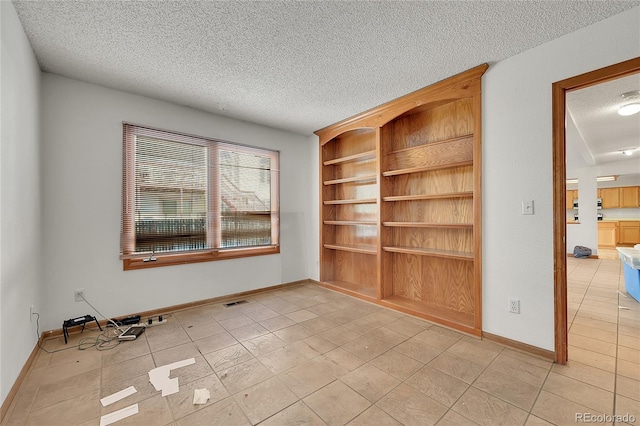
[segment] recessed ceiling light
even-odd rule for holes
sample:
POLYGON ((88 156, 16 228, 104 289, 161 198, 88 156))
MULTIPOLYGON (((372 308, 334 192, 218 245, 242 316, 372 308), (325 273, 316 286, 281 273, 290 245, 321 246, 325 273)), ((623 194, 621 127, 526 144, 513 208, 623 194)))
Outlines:
POLYGON ((624 93, 621 95, 625 104, 619 107, 618 114, 624 116, 629 116, 640 112, 640 90, 637 90, 624 93))
POLYGON ((640 103, 632 103, 620 107, 618 110, 618 114, 624 116, 629 116, 637 113, 640 112, 640 103))
POLYGON ((628 149, 626 150, 621 151, 622 154, 627 156, 631 156, 633 154, 633 150, 628 149))

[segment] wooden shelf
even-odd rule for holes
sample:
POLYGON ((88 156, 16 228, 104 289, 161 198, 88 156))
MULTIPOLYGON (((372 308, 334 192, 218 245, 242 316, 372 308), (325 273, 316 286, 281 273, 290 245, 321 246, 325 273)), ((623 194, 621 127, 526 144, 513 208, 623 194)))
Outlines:
POLYGON ((359 253, 376 255, 377 253, 376 247, 372 246, 355 246, 343 245, 327 244, 323 244, 323 247, 328 249, 344 251, 359 253))
POLYGON ((482 156, 481 143, 482 76, 487 68, 485 64, 318 131, 319 140, 320 194, 319 282, 322 286, 478 336, 482 333, 481 303, 482 299, 481 272, 482 232, 481 185, 482 156))
POLYGON ((383 247, 383 250, 389 252, 400 253, 414 255, 428 256, 435 257, 448 258, 461 260, 465 260, 474 261, 474 254, 468 252, 452 251, 433 249, 420 248, 410 247, 383 247))
POLYGON ((384 177, 387 177, 405 174, 421 172, 434 170, 438 170, 463 166, 473 165, 473 161, 466 161, 450 163, 417 167, 408 168, 404 169, 400 169, 387 171, 382 173, 384 177))
POLYGON ((473 191, 466 191, 462 192, 458 192, 435 194, 411 195, 389 196, 383 197, 383 201, 389 202, 421 200, 440 199, 470 198, 474 197, 473 196, 473 191))
MULTIPOLYGON (((415 313, 422 317, 429 319, 439 319, 451 325, 461 325, 472 328, 474 325, 474 316, 453 310, 444 308, 440 306, 433 305, 425 301, 419 301, 413 300, 400 296, 391 296, 383 299, 384 302, 400 307, 415 313), (429 313, 426 315, 423 313, 429 313)), ((470 329, 468 332, 472 332, 470 329)))
POLYGON ((338 179, 334 180, 324 181, 324 185, 332 185, 353 182, 358 182, 362 181, 375 180, 377 176, 374 174, 370 175, 364 175, 338 179))
POLYGON ((365 286, 361 284, 344 281, 333 280, 331 281, 324 281, 320 284, 326 284, 330 286, 345 292, 349 294, 354 294, 358 296, 365 296, 368 298, 377 299, 377 292, 374 286, 365 286))
POLYGON ((410 147, 387 152, 388 155, 392 155, 410 152, 419 150, 425 146, 434 146, 440 144, 446 144, 454 142, 462 141, 470 139, 473 140, 474 135, 472 134, 462 136, 431 142, 426 142, 422 144, 415 146, 410 147))
POLYGON ((321 200, 320 259, 319 263, 321 284, 353 296, 376 300, 378 287, 376 267, 378 261, 379 247, 376 240, 378 232, 379 219, 379 177, 377 129, 365 126, 335 135, 320 143, 321 200))
POLYGON ((356 154, 325 161, 323 163, 325 166, 337 164, 352 161, 371 159, 375 158, 376 154, 376 150, 368 151, 356 154))
POLYGON ((377 200, 376 198, 370 198, 366 199, 359 199, 337 200, 329 200, 324 201, 322 202, 326 205, 333 205, 356 204, 374 204, 378 201, 377 200))
POLYGON ((326 225, 343 225, 347 226, 352 225, 375 225, 378 223, 374 221, 343 221, 329 220, 325 220, 323 223, 326 225))
POLYGON ((436 223, 414 222, 383 222, 383 225, 389 227, 413 227, 420 228, 418 227, 427 228, 473 228, 473 224, 469 223, 436 223))

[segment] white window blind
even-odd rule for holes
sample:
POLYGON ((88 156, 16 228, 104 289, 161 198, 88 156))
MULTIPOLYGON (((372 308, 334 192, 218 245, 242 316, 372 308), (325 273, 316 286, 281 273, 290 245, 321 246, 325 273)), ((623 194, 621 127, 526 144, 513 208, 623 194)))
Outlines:
POLYGON ((123 123, 123 197, 121 247, 121 257, 126 258, 168 254, 192 253, 204 251, 239 250, 260 247, 271 247, 279 245, 279 152, 123 123))

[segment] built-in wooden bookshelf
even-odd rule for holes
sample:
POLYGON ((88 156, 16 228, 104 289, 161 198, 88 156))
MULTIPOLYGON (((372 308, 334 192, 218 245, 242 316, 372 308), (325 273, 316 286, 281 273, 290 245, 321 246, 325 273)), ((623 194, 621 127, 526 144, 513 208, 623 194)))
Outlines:
POLYGON ((377 154, 378 150, 377 131, 372 128, 362 128, 345 132, 321 144, 322 220, 321 272, 322 280, 351 293, 356 293, 362 297, 377 299, 377 290, 379 286, 377 274, 379 199, 377 154))
POLYGON ((415 92, 316 132, 320 138, 321 198, 321 233, 320 280, 323 285, 476 335, 481 335, 481 79, 488 65, 483 65, 415 92))

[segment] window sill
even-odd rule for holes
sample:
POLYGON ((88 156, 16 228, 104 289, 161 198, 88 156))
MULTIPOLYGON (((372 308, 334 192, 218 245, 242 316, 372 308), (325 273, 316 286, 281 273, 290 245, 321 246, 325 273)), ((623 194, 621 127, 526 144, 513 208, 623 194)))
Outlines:
POLYGON ((133 270, 185 264, 213 261, 265 255, 276 254, 280 253, 280 246, 269 246, 263 247, 236 249, 232 249, 199 253, 173 254, 167 254, 163 255, 159 254, 154 255, 155 261, 144 261, 142 257, 138 258, 129 258, 123 259, 123 270, 133 270))

